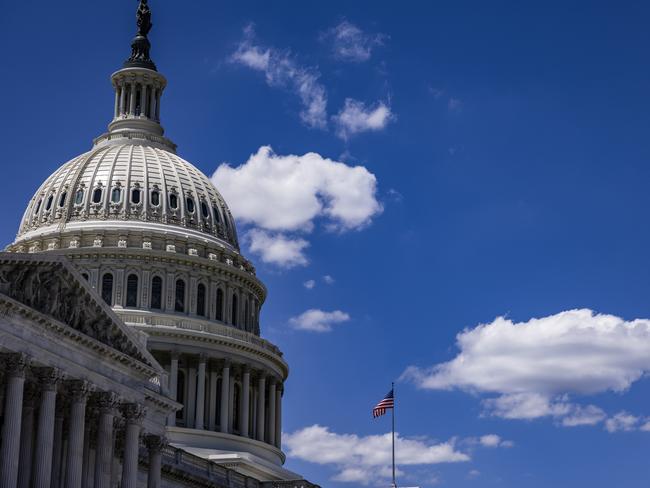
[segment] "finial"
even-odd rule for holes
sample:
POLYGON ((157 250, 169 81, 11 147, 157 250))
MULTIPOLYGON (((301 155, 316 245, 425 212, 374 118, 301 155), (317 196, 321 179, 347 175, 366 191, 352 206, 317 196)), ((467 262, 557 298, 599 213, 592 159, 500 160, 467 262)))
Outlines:
POLYGON ((132 43, 132 52, 130 57, 124 64, 124 68, 133 67, 141 67, 156 70, 156 66, 150 58, 150 43, 147 36, 152 27, 151 16, 151 11, 146 0, 139 0, 139 5, 136 14, 137 33, 132 43))

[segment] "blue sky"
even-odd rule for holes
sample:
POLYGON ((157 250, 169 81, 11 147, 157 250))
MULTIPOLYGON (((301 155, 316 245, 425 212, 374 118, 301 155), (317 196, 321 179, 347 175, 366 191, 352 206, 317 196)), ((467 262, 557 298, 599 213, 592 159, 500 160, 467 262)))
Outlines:
MULTIPOLYGON (((283 406, 287 467, 326 487, 386 486, 388 417, 373 421, 370 409, 397 380, 399 449, 413 464, 400 464, 400 485, 471 487, 645 487, 648 481, 650 334, 650 229, 647 224, 650 145, 649 6, 639 2, 410 2, 153 2, 152 57, 169 81, 160 113, 168 136, 179 145, 179 153, 215 179, 238 219, 245 252, 270 290, 263 312, 262 333, 282 348, 292 368, 283 406)), ((108 76, 128 57, 136 2, 3 2, 0 22, 3 164, 1 242, 12 241, 26 204, 38 185, 62 163, 88 149, 110 120, 113 98, 108 76)))

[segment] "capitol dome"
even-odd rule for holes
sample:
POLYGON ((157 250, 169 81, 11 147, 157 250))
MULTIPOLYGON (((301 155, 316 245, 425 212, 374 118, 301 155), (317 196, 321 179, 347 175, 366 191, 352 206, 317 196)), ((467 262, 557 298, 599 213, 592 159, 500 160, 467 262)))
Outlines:
POLYGON ((170 148, 146 139, 140 140, 127 132, 119 132, 117 137, 112 134, 99 138, 92 150, 73 159, 56 170, 41 186, 31 200, 23 218, 15 244, 59 234, 62 230, 92 232, 96 230, 119 229, 125 232, 161 231, 182 236, 191 235, 197 239, 238 250, 236 231, 232 216, 219 192, 205 175, 192 165, 172 152, 170 148))
POLYGON ((240 252, 234 220, 223 198, 207 176, 176 154, 176 145, 165 136, 160 120, 161 97, 168 82, 149 57, 150 12, 146 0, 141 0, 138 10, 138 34, 132 44, 132 56, 110 77, 116 98, 108 131, 95 139, 90 150, 64 164, 47 178, 29 201, 14 243, 7 247, 8 252, 59 256, 69 261, 122 322, 132 329, 166 372, 169 395, 183 408, 167 419, 167 438, 175 447, 262 480, 291 480, 298 476, 282 467, 285 457, 281 449, 282 398, 289 369, 279 348, 260 336, 260 312, 268 290, 256 276, 255 268, 240 252))

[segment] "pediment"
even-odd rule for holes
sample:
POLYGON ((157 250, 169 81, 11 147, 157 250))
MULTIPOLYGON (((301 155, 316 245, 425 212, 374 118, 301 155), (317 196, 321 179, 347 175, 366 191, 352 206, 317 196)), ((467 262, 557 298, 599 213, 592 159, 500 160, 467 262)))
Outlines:
POLYGON ((64 256, 49 256, 45 254, 26 254, 0 253, 0 293, 20 303, 56 320, 89 337, 132 358, 158 370, 160 366, 138 339, 136 334, 120 319, 64 256))

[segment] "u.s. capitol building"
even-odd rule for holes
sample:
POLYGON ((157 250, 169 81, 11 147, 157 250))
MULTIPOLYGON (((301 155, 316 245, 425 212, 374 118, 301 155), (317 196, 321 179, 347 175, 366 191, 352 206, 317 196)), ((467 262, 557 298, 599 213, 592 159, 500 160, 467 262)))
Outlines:
POLYGON ((28 204, 15 240, 0 256, 0 304, 1 400, 0 488, 219 487, 315 487, 285 468, 281 442, 282 398, 289 369, 278 347, 260 337, 259 312, 267 294, 251 263, 240 252, 235 223, 224 199, 204 173, 176 154, 176 145, 165 136, 160 120, 162 96, 167 82, 150 58, 151 13, 146 0, 141 0, 137 13, 137 32, 130 57, 111 78, 116 97, 108 132, 94 139, 92 149, 64 164, 45 180, 28 204))

